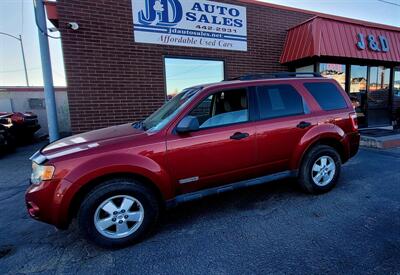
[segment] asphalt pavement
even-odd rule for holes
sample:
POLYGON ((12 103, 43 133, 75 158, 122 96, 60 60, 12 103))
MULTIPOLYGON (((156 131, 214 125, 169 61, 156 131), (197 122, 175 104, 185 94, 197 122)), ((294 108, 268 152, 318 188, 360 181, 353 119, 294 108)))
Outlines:
POLYGON ((27 187, 31 164, 28 157, 43 144, 37 144, 18 148, 16 152, 0 158, 0 273, 5 274, 70 274, 74 273, 95 274, 296 274, 400 274, 400 149, 384 150, 362 149, 357 156, 343 167, 341 179, 337 187, 329 193, 317 196, 303 194, 293 180, 278 181, 185 204, 168 211, 163 217, 153 235, 137 245, 116 251, 100 249, 81 238, 75 225, 66 231, 60 231, 51 226, 36 221, 28 217, 24 202, 24 193, 27 187))

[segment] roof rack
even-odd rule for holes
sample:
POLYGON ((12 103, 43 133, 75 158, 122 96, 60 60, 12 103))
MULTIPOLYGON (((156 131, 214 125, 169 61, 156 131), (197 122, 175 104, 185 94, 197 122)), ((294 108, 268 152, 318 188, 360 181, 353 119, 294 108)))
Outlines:
POLYGON ((249 74, 241 76, 231 79, 232 80, 242 80, 240 81, 248 80, 267 79, 278 78, 282 78, 303 77, 321 77, 323 76, 319 73, 311 72, 278 72, 274 73, 263 73, 249 74))

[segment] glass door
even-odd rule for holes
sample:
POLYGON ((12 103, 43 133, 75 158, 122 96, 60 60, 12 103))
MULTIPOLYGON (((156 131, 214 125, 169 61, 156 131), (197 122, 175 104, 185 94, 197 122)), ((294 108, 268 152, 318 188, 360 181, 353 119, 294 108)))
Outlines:
POLYGON ((368 68, 367 66, 351 65, 350 72, 350 91, 349 95, 353 105, 356 111, 358 120, 360 127, 364 128, 368 126, 367 123, 367 82, 368 68))
POLYGON ((396 125, 400 126, 400 81, 400 67, 396 67, 394 70, 394 77, 393 90, 392 109, 394 114, 395 120, 396 120, 398 124, 396 125))
POLYGON ((368 107, 367 115, 368 127, 385 126, 390 125, 391 123, 389 107, 390 107, 390 69, 380 66, 378 67, 370 67, 369 70, 368 91, 367 94, 367 109, 368 107))

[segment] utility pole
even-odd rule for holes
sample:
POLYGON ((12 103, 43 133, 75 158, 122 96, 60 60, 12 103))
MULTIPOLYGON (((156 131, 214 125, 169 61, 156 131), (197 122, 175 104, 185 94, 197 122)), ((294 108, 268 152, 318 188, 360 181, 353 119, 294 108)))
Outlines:
POLYGON ((21 50, 23 62, 25 75, 26 83, 26 84, 29 88, 30 84, 29 86, 29 81, 27 71, 26 61, 25 56, 23 42, 22 37, 23 36, 19 35, 19 39, 21 50))
POLYGON ((26 84, 29 88, 29 81, 28 76, 26 63, 24 50, 22 36, 20 35, 17 37, 13 35, 7 33, 1 32, 0 33, 1 34, 7 36, 14 39, 18 40, 20 44, 20 47, 22 55, 23 62, 25 75, 26 84))
POLYGON ((46 18, 43 0, 34 0, 34 5, 36 21, 38 29, 39 42, 40 48, 42 68, 43 75, 44 87, 45 100, 47 116, 50 142, 55 141, 59 139, 59 133, 57 113, 56 103, 53 80, 51 63, 47 30, 46 18))

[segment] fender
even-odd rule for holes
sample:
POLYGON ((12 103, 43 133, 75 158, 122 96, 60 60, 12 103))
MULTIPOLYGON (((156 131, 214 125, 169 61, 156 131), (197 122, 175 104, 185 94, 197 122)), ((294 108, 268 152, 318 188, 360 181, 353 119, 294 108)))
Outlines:
POLYGON ((165 169, 158 164, 158 163, 151 159, 142 155, 130 154, 120 152, 110 155, 105 155, 90 159, 74 169, 65 177, 68 181, 73 182, 79 189, 87 183, 97 178, 111 174, 124 173, 136 174, 147 178, 154 183, 164 197, 164 198, 168 198, 172 197, 172 186, 170 182, 169 176, 165 169), (82 171, 89 171, 83 175, 82 176, 82 171))
MULTIPOLYGON (((58 209, 64 213, 57 213, 63 217, 67 217, 71 202, 80 189, 86 184, 100 177, 108 175, 121 173, 134 174, 147 178, 158 188, 164 200, 172 199, 174 195, 168 174, 164 168, 151 159, 142 155, 135 155, 124 153, 114 153, 116 154, 93 157, 89 159, 73 169, 65 176, 64 180, 60 182, 55 191, 53 200, 55 205, 59 205, 58 209), (82 171, 89 171, 83 175, 82 176, 82 171)), ((66 218, 63 222, 67 223, 66 218)))
MULTIPOLYGON (((317 125, 313 127, 303 136, 292 155, 291 159, 289 163, 290 170, 298 170, 300 166, 300 163, 303 157, 311 146, 312 146, 320 140, 327 139, 334 140, 341 143, 346 136, 345 132, 339 127, 333 124, 326 123, 328 124, 323 124, 317 125)), ((343 146, 343 149, 347 151, 348 150, 347 146, 343 146)), ((346 154, 348 153, 344 152, 346 154)))

